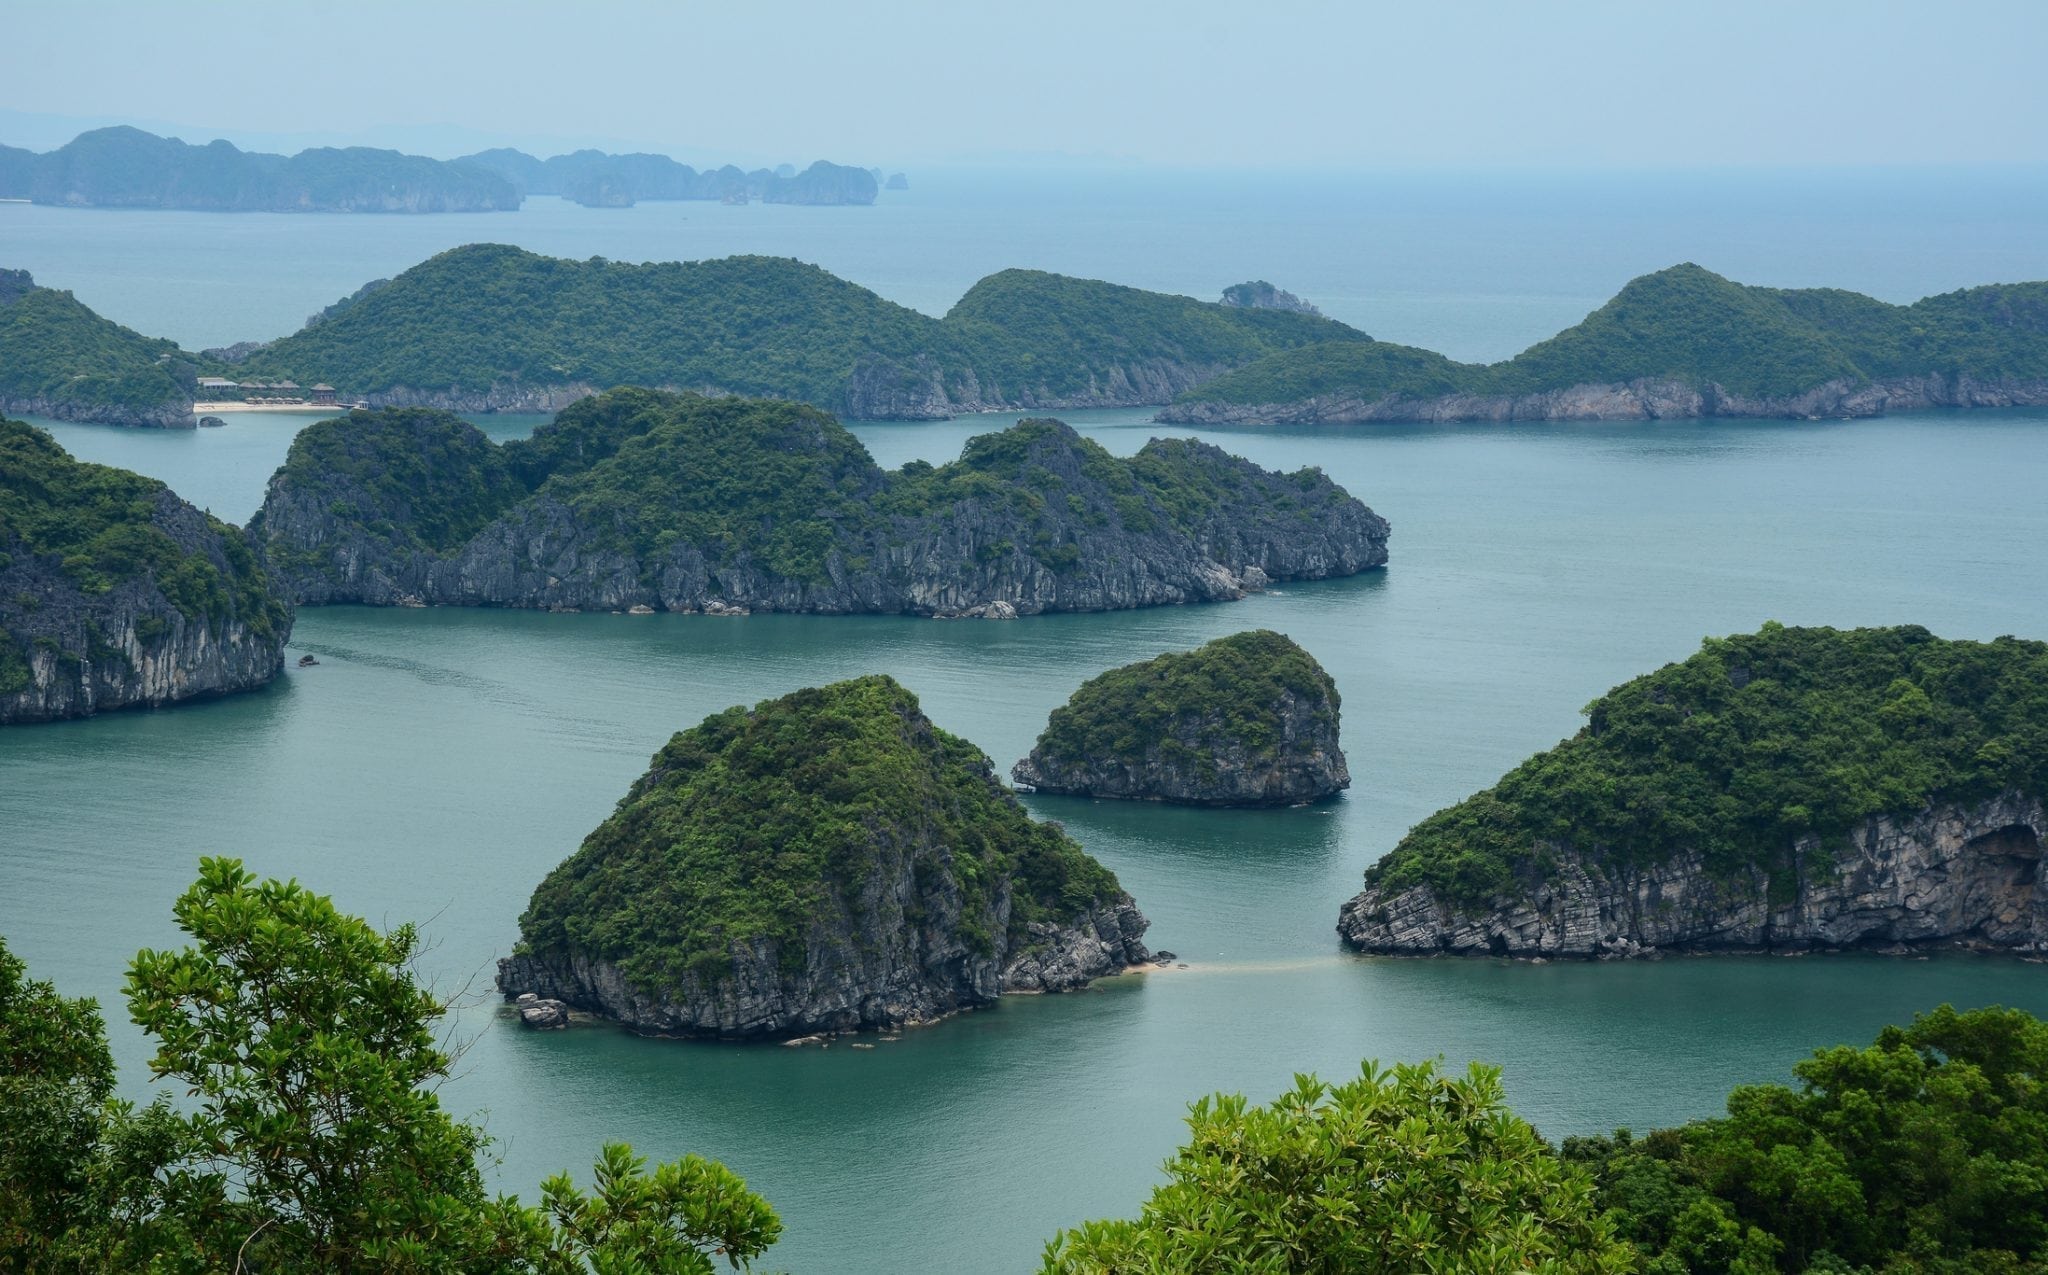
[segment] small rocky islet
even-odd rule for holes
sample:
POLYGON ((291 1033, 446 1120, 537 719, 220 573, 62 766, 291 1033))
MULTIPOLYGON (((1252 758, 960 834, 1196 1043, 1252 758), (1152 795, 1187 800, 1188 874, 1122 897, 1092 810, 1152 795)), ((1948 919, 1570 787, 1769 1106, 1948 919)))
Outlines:
POLYGON ((2048 814, 2048 644, 2005 637, 1989 642, 1943 640, 1916 626, 1842 631, 1769 625, 1757 633, 1707 641, 1693 657, 1617 687, 1590 705, 1588 726, 1553 749, 1529 759, 1491 788, 1424 820, 1367 873, 1366 889, 1343 907, 1337 929, 1352 948, 1378 954, 1596 958, 1682 952, 1913 951, 1940 947, 2023 953, 2048 951, 2048 892, 2040 878, 2048 814))
POLYGON ((976 747, 932 724, 909 691, 886 676, 868 676, 717 714, 672 738, 603 824, 534 891, 515 954, 498 963, 497 986, 533 1027, 558 1026, 571 1007, 649 1034, 741 1040, 774 1040, 926 1023, 989 1004, 1006 992, 1062 992, 1158 959, 1141 942, 1148 923, 1114 877, 1054 823, 1033 821, 976 747))
POLYGON ((1084 684, 1052 715, 1029 756, 1015 764, 1011 778, 1037 792, 1206 806, 1275 806, 1304 804, 1332 797, 1350 785, 1349 767, 1339 742, 1340 698, 1332 678, 1309 653, 1283 634, 1257 629, 1220 638, 1192 651, 1166 654, 1103 673, 1084 684))
POLYGON ((241 532, 180 500, 165 484, 128 471, 76 461, 46 433, 22 422, 0 419, 0 724, 48 721, 215 696, 262 687, 280 673, 294 612, 241 532))
POLYGON ((497 445, 460 417, 432 409, 378 409, 318 423, 300 432, 250 528, 298 602, 730 613, 760 611, 990 618, 1237 599, 1275 580, 1335 578, 1385 565, 1389 524, 1314 468, 1276 474, 1196 440, 1154 439, 1130 459, 1117 458, 1057 420, 1034 419, 970 440, 958 461, 883 471, 839 421, 805 404, 623 388, 576 403, 527 438, 497 445))

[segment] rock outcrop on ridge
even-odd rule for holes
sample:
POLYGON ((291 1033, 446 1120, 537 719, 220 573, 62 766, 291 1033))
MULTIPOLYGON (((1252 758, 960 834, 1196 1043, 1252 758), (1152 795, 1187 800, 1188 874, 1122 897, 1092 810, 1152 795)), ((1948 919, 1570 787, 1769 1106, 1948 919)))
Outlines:
POLYGON ((2048 644, 2004 638, 1988 643, 1941 640, 1916 627, 1845 631, 1767 626, 1761 633, 1711 641, 1694 657, 1617 688, 1593 703, 1585 731, 1515 769, 1495 787, 1428 818, 1367 873, 1366 890, 1342 907, 1338 930, 1354 949, 1384 954, 1597 957, 1654 953, 1951 947, 2048 952, 2048 893, 2041 880, 2043 838, 2048 836, 2048 644))
POLYGON ((870 676, 720 713, 670 740, 606 822, 537 889, 521 923, 520 947, 498 966, 497 986, 515 1004, 528 994, 565 1003, 647 1033, 732 1039, 770 1039, 921 1024, 988 1004, 1004 992, 1070 991, 1154 958, 1141 942, 1147 923, 1112 875, 1054 824, 1034 822, 996 778, 986 755, 929 722, 911 693, 887 677, 870 676))
POLYGON ((0 419, 0 724, 75 718, 122 708, 151 707, 261 687, 280 673, 293 616, 239 531, 193 508, 161 483, 123 470, 76 462, 42 430, 0 419))
POLYGON ((387 409, 319 423, 300 433, 251 527, 297 601, 564 609, 866 613, 996 617, 1236 599, 1270 581, 1353 575, 1385 564, 1388 524, 1316 470, 1274 474, 1198 441, 1154 440, 1129 461, 1115 458, 1058 421, 1032 420, 970 441, 958 462, 883 472, 849 432, 819 410, 790 402, 722 399, 626 388, 575 405, 529 439, 497 446, 460 418, 422 409, 387 409))
POLYGON ((1339 741, 1340 699, 1332 679, 1308 652, 1282 634, 1261 629, 1218 639, 1190 652, 1168 654, 1108 671, 1087 682, 1052 716, 1029 756, 1014 766, 1013 780, 1042 792, 1199 805, 1264 806, 1301 804, 1328 798, 1350 785, 1350 774, 1339 741))

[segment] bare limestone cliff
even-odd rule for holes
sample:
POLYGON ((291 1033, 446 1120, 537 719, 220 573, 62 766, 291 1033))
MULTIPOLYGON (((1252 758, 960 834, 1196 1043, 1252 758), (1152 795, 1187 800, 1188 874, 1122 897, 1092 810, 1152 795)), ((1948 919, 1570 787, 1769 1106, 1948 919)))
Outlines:
POLYGON ((74 718, 122 708, 152 707, 261 687, 280 673, 293 616, 238 531, 204 514, 155 481, 119 469, 77 463, 43 433, 25 425, 0 419, 0 724, 74 718))
POLYGON ((1350 785, 1350 774, 1339 741, 1340 699, 1332 679, 1307 652, 1283 635, 1262 629, 1221 638, 1191 652, 1172 653, 1109 671, 1087 682, 1053 714, 1029 756, 1015 764, 1012 778, 1040 792, 1214 806, 1296 805, 1328 798, 1350 785))
POLYGON ((670 741, 606 822, 538 888, 521 923, 521 948, 499 964, 497 984, 509 1001, 533 993, 652 1034, 762 1040, 911 1025, 990 1004, 1003 992, 1066 992, 1153 959, 1141 940, 1147 924, 1113 876, 1054 825, 1034 822, 996 779, 984 754, 929 722, 910 693, 887 677, 867 677, 716 715, 670 741))

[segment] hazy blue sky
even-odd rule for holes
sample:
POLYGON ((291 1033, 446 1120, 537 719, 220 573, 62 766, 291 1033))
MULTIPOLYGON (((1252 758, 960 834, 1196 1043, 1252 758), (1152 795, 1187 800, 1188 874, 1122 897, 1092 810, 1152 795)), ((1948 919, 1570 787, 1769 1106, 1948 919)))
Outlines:
POLYGON ((0 89, 0 140, 47 147, 84 122, 119 119, 264 145, 363 140, 444 154, 503 139, 547 151, 577 144, 636 145, 698 158, 915 164, 1059 157, 1197 167, 1617 166, 2048 161, 2048 0, 1733 0, 1552 3, 1426 0, 1406 4, 1088 0, 651 3, 383 2, 90 3, 85 0, 5 0, 0 17, 8 58, 0 89))

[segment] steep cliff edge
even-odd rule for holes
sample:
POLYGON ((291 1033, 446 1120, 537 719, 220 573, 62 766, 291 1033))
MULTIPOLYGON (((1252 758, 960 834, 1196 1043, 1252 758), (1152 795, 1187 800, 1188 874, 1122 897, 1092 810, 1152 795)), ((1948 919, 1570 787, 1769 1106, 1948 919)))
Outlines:
POLYGON ((2042 839, 2048 836, 2048 644, 2004 637, 1988 643, 1941 640, 1916 627, 1845 631, 1768 626, 1757 634, 1708 641, 1695 657, 1618 687, 1592 704, 1586 729, 1507 774, 1497 786, 1428 818, 1367 873, 1366 890, 1342 907, 1338 931, 1353 948, 1377 953, 1592 957, 1663 951, 1741 951, 1944 946, 2023 951, 2048 951, 2048 892, 2041 888, 2042 839))
POLYGON ((1350 775, 1339 741, 1340 698, 1332 680, 1310 654, 1282 634, 1259 629, 1218 639, 1193 651, 1168 654, 1106 672, 1086 683, 1053 714, 1029 756, 1015 765, 1012 778, 1041 792, 1217 806, 1293 805, 1329 798, 1350 785, 1350 775))
POLYGON ((527 439, 497 447, 466 421, 422 409, 388 409, 317 424, 300 433, 251 528, 298 601, 731 612, 737 610, 995 617, 1233 599, 1269 580, 1352 575, 1386 563, 1387 523, 1315 470, 1275 475, 1202 443, 1157 439, 1128 461, 1113 457, 1057 421, 1035 420, 971 440, 957 462, 884 472, 833 419, 805 405, 622 389, 576 405, 527 439))
POLYGON ((870 676, 720 713, 669 741, 609 818, 537 889, 521 923, 520 949, 499 964, 497 985, 509 1000, 534 992, 650 1033, 740 1039, 897 1027, 987 1005, 1005 991, 1067 991, 1152 958, 1141 940, 1147 923, 1113 877, 1054 824, 1036 823, 998 782, 985 755, 926 719, 913 695, 888 677, 870 676))
POLYGON ((48 435, 18 422, 0 420, 0 724, 79 717, 126 707, 155 706, 260 687, 280 672, 293 616, 239 531, 191 507, 160 483, 126 471, 75 462, 48 435))

